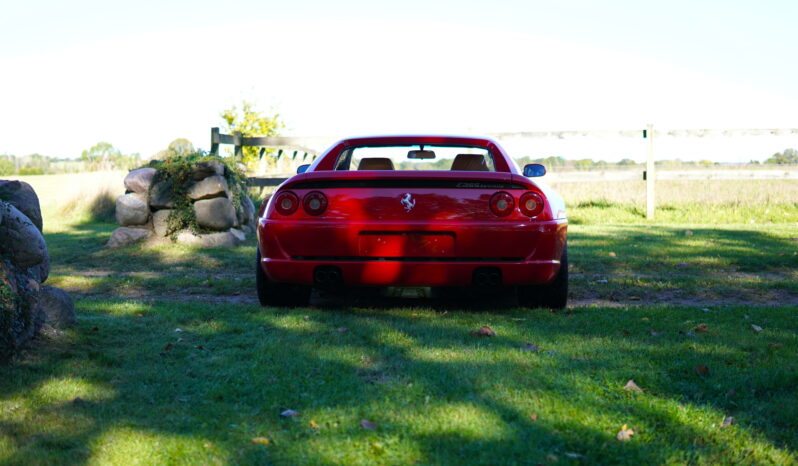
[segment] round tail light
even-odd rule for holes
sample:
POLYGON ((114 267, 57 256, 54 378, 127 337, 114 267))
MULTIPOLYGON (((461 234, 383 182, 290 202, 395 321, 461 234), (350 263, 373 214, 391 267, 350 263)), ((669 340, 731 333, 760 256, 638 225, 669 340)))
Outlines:
POLYGON ((275 200, 275 208, 278 213, 285 216, 288 216, 294 213, 297 209, 299 205, 299 201, 297 196, 293 192, 287 191, 279 194, 275 200))
POLYGON ((513 210, 515 206, 514 199, 509 193, 503 192, 496 192, 490 199, 490 210, 496 215, 502 217, 509 215, 513 210))
POLYGON ((521 196, 519 203, 520 210, 525 216, 534 217, 540 214, 544 208, 544 202, 542 197, 540 194, 533 192, 527 192, 521 196))
POLYGON ((318 191, 314 191, 305 195, 303 199, 303 206, 305 211, 309 214, 314 216, 318 216, 326 210, 328 202, 326 196, 322 193, 318 191))

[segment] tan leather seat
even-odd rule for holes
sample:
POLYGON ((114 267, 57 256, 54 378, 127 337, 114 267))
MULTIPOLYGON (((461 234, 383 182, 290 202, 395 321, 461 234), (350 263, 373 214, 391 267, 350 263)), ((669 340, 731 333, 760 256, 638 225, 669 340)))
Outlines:
POLYGON ((454 171, 489 171, 484 156, 480 154, 458 154, 453 161, 451 168, 454 171))
POLYGON ((357 170, 394 170, 394 166, 391 160, 388 158, 373 157, 375 158, 364 158, 359 162, 357 170))

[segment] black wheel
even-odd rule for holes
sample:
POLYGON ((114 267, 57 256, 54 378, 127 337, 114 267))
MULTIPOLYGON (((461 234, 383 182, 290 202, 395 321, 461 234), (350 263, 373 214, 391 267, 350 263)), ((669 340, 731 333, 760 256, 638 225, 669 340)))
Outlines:
POLYGON ((555 310, 563 309, 567 306, 568 286, 568 272, 567 243, 561 257, 561 263, 559 271, 553 282, 547 285, 527 285, 518 287, 518 296, 519 304, 525 307, 534 308, 547 308, 555 310))
POLYGON ((311 287, 301 285, 276 283, 270 280, 263 270, 261 263, 261 255, 259 249, 257 250, 256 273, 256 285, 259 302, 263 306, 292 307, 298 307, 307 306, 309 303, 311 287))

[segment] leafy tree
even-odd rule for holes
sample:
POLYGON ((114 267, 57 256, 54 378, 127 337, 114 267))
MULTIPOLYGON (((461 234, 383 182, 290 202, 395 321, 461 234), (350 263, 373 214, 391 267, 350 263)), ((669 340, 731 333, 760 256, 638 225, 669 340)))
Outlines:
MULTIPOLYGON (((285 127, 278 114, 270 116, 264 115, 262 111, 257 110, 253 104, 244 100, 240 107, 234 106, 229 109, 223 111, 220 115, 226 124, 225 131, 231 134, 237 132, 241 132, 243 136, 253 137, 258 136, 265 137, 278 136, 279 130, 285 127)), ((255 147, 243 147, 243 162, 249 165, 254 164, 259 158, 259 148, 255 147)))
POLYGON ((0 156, 0 176, 12 175, 16 173, 16 160, 15 156, 5 154, 0 156))
POLYGON ((87 168, 91 171, 95 170, 128 169, 140 165, 140 155, 136 153, 125 155, 111 144, 107 142, 99 142, 88 149, 83 151, 81 155, 81 160, 87 164, 87 168))
POLYGON ((165 160, 169 158, 179 157, 183 157, 196 152, 193 143, 187 139, 183 138, 179 138, 172 141, 165 150, 161 150, 151 158, 155 160, 165 160))
POLYGON ((791 148, 787 148, 783 152, 775 154, 765 161, 764 163, 769 164, 798 164, 798 150, 791 148))
POLYGON ((196 152, 193 143, 187 139, 183 138, 178 138, 170 143, 167 149, 171 151, 180 156, 185 156, 196 152))
POLYGON ((112 166, 113 160, 121 155, 121 151, 108 142, 99 142, 88 149, 83 151, 81 155, 81 160, 87 163, 90 170, 105 169, 110 169, 112 166))

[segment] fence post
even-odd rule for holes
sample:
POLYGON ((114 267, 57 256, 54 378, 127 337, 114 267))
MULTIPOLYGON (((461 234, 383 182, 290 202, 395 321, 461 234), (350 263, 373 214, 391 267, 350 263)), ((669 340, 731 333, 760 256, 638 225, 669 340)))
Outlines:
POLYGON ((243 152, 242 148, 243 144, 243 136, 241 132, 237 131, 233 135, 234 155, 237 161, 243 161, 243 152))
POLYGON ((220 140, 220 133, 218 127, 211 127, 211 146, 210 153, 218 156, 218 151, 220 140))
POLYGON ((648 138, 647 151, 646 178, 646 218, 653 221, 655 214, 655 175, 654 152, 654 129, 653 124, 648 124, 647 129, 644 133, 644 137, 648 138))

